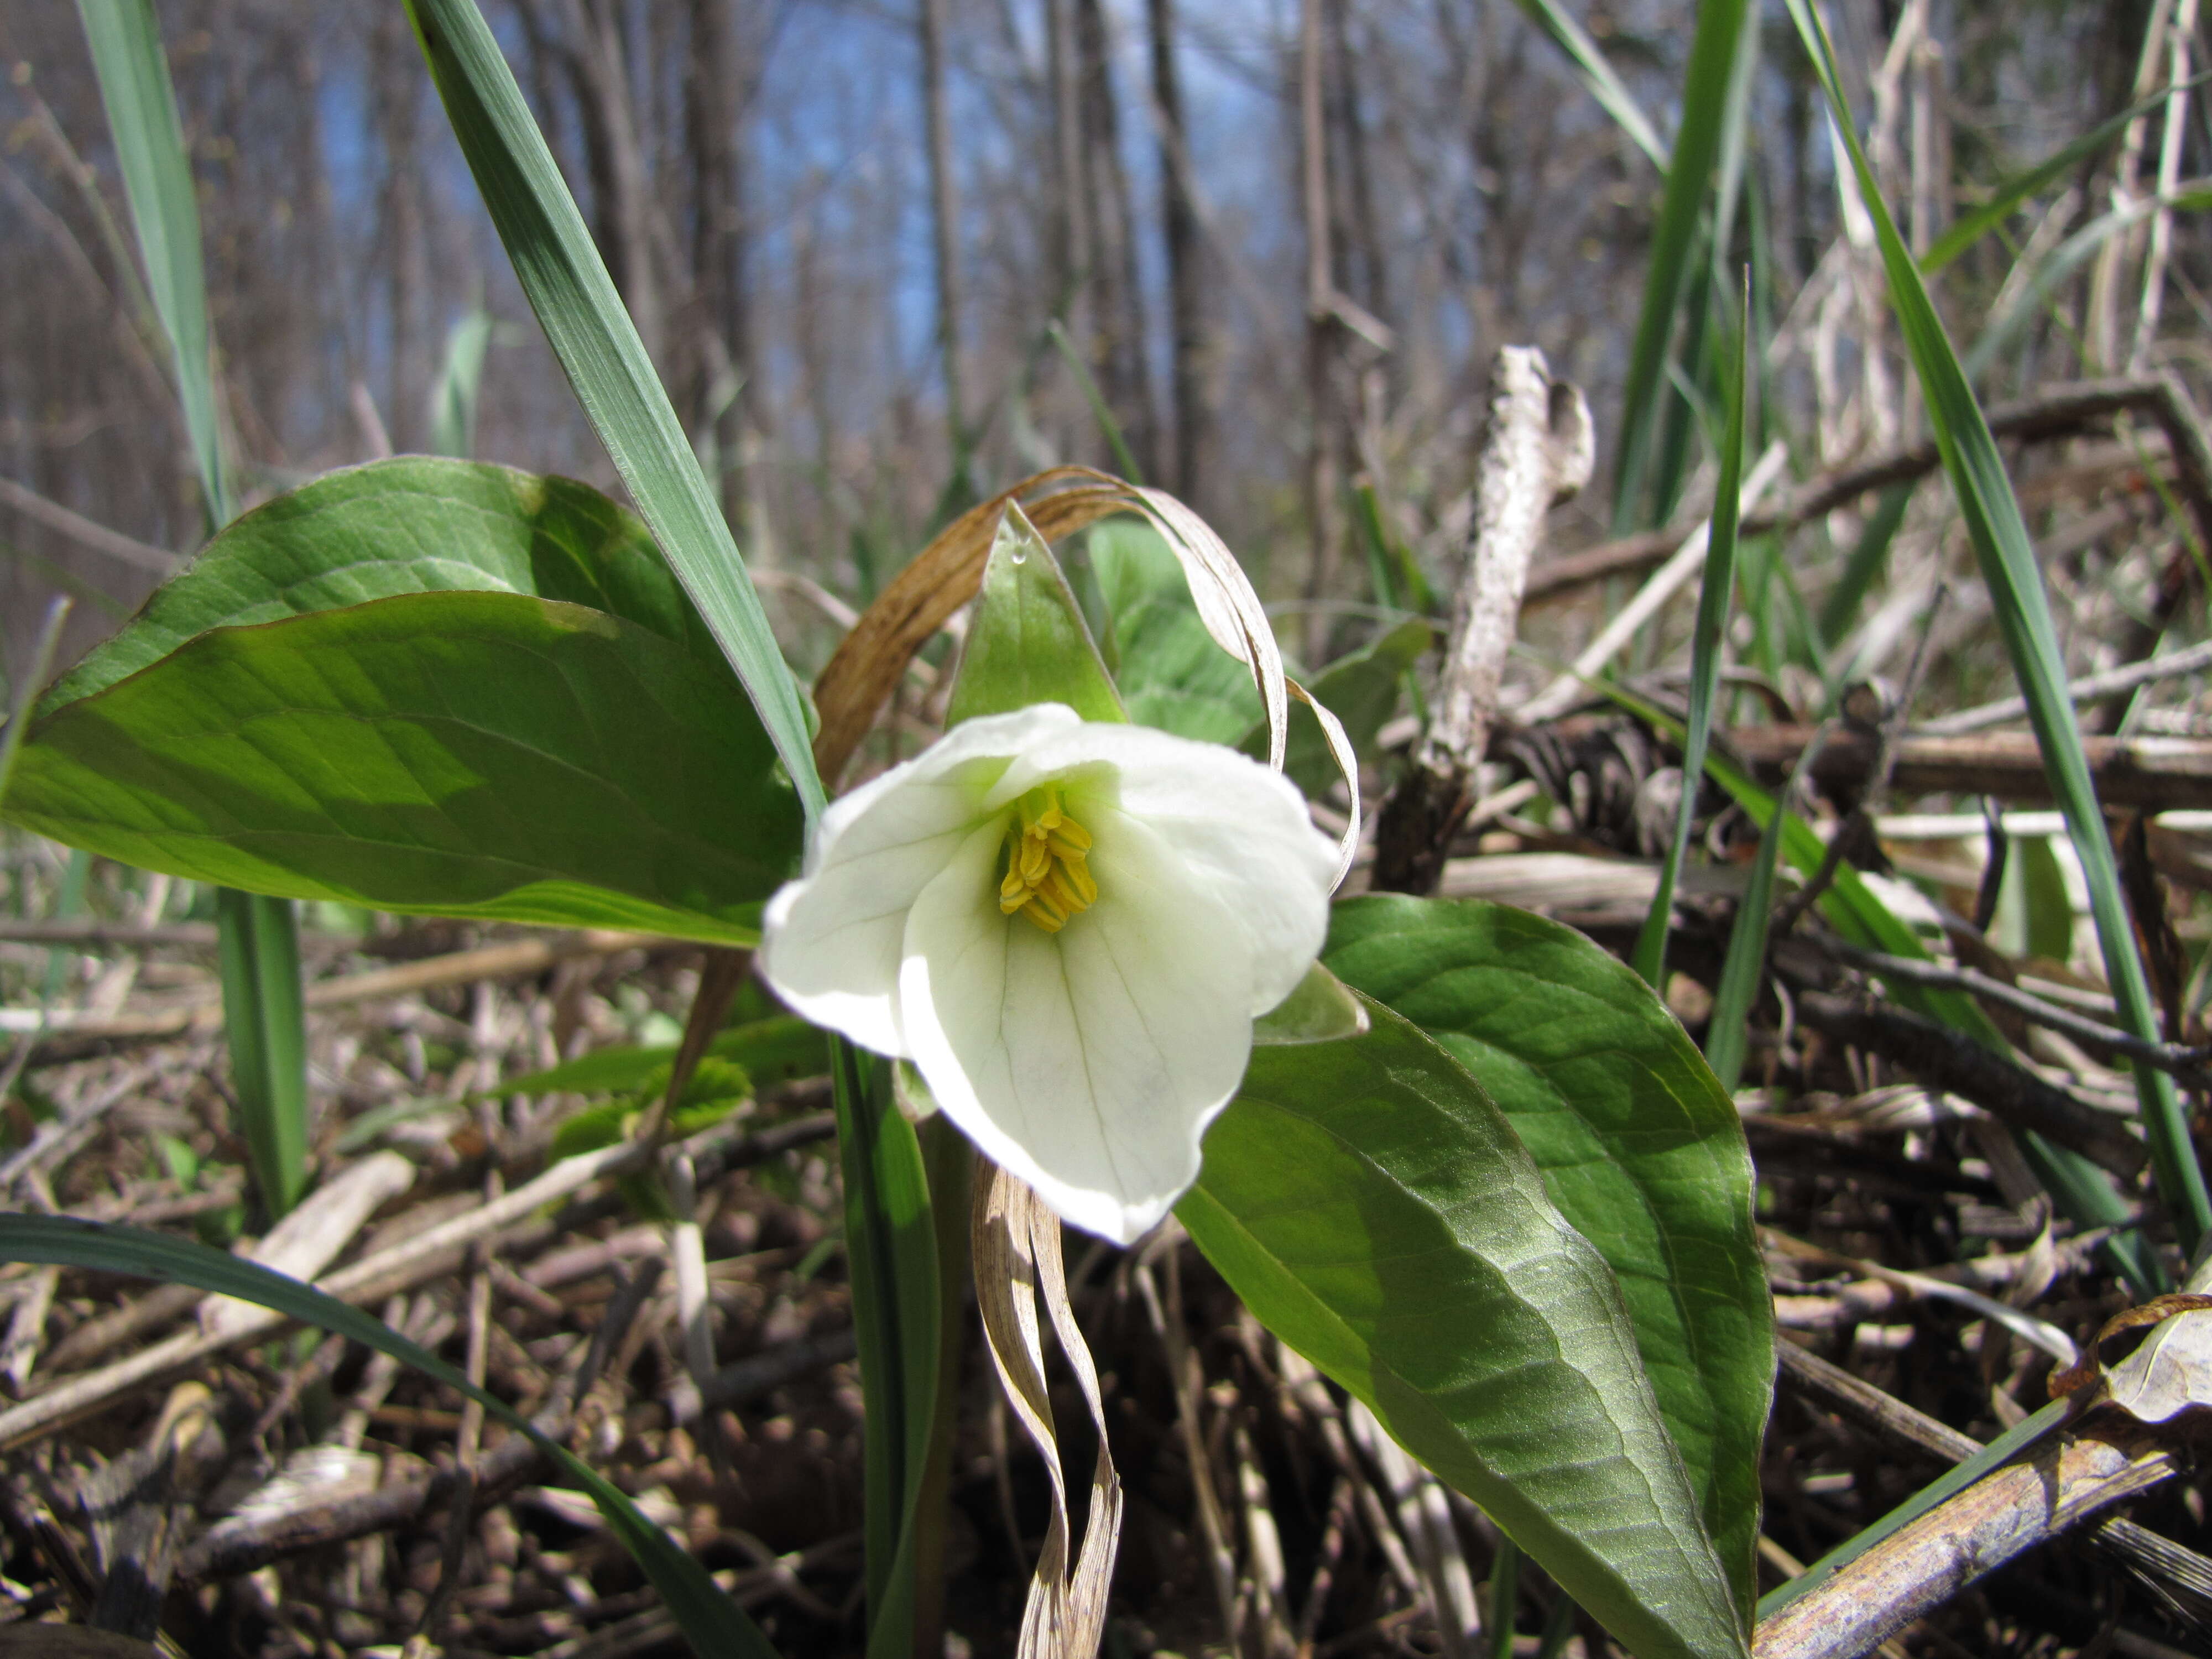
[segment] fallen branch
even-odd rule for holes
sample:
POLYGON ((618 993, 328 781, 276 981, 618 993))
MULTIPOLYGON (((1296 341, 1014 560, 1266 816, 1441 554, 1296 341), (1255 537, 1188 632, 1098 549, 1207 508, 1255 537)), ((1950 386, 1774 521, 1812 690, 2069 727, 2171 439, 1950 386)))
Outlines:
POLYGON ((2115 1115, 2097 1110, 2065 1091, 1960 1034, 1901 1009, 1863 1005, 1845 997, 1810 989, 1798 992, 1793 1000, 1800 1023, 1834 1039, 1888 1059, 1924 1081, 1971 1102, 2014 1127, 2034 1130, 2125 1178, 2137 1175, 2148 1161, 2148 1150, 2115 1115))
MULTIPOLYGON (((2124 410, 2145 414, 2166 436, 2179 492, 2189 507, 2202 543, 2212 548, 2212 447, 2185 392, 2168 376, 2082 382, 1990 410, 1989 423, 1994 436, 2035 443, 2076 435, 2124 410)), ((1873 491, 1917 480, 1938 470, 1942 459, 1933 441, 1901 448, 1808 481, 1777 507, 1744 516, 1739 533, 1746 538, 1793 529, 1873 491)), ((1617 539, 1539 565, 1529 573, 1524 598, 1528 601, 1615 576, 1632 574, 1663 560, 1680 544, 1683 530, 1644 532, 1617 539)))
POLYGON ((1900 1529, 1759 1625, 1753 1635, 1753 1659, 1856 1659, 2023 1552, 2063 1534, 2114 1503, 2137 1495, 2177 1474, 2181 1464, 2172 1452, 2087 1436, 2042 1440, 2019 1462, 2000 1468, 1900 1529))
MULTIPOLYGON (((1898 740, 1893 783, 1899 794, 1984 794, 2007 800, 2051 800, 2041 750, 2030 732, 1984 732, 1958 737, 1909 732, 1898 740)), ((2212 742, 2194 738, 2090 737, 2083 739, 2099 797, 2106 805, 2127 805, 2158 811, 2212 807, 2212 742)), ((1832 734, 1812 765, 1814 785, 1832 797, 1863 792, 1877 761, 1878 739, 1869 732, 1848 730, 1832 734)), ((1779 724, 1737 729, 1727 735, 1726 747, 1771 777, 1784 775, 1817 727, 1779 724)))
POLYGON ((1578 388, 1552 379, 1540 349, 1504 346, 1492 362, 1488 420, 1479 464, 1474 526, 1454 612, 1433 716, 1405 776, 1384 804, 1378 823, 1374 887, 1425 895, 1436 888, 1452 837, 1473 805, 1472 780, 1487 744, 1504 663, 1514 642, 1530 558, 1550 507, 1577 493, 1591 475, 1595 440, 1587 405, 1578 388))
MULTIPOLYGON (((684 942, 657 936, 602 929, 532 936, 311 983, 304 990, 308 1008, 329 1008, 408 995, 448 985, 529 977, 577 957, 680 945, 684 942)), ((223 1029, 222 1003, 217 996, 137 1014, 85 1017, 67 1010, 0 1009, 0 1032, 40 1033, 30 1059, 33 1064, 52 1064, 105 1054, 118 1048, 176 1038, 209 1038, 223 1029)))

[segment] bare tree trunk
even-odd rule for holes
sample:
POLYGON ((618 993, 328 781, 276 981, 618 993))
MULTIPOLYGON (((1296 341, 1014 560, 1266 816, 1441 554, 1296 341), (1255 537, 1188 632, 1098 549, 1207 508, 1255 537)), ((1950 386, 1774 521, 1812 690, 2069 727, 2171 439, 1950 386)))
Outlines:
POLYGON ((939 346, 940 351, 950 445, 956 469, 964 470, 969 442, 961 367, 961 319, 963 310, 963 291, 958 258, 959 204, 949 126, 944 48, 947 0, 920 0, 919 27, 927 149, 932 191, 939 346))
POLYGON ((1205 514, 1208 505, 1200 497, 1211 483, 1215 441, 1214 380, 1217 350, 1206 305, 1206 253, 1188 179, 1189 158, 1176 46, 1176 0, 1148 0, 1155 100, 1159 115, 1164 222, 1172 318, 1172 374, 1176 448, 1171 477, 1175 492, 1205 514))
POLYGON ((1359 110, 1355 57, 1349 32, 1350 0, 1328 0, 1334 72, 1328 83, 1333 88, 1333 124, 1340 137, 1343 185, 1338 211, 1334 253, 1335 286, 1353 296, 1370 311, 1387 319, 1389 309, 1387 276, 1373 189, 1367 132, 1359 110))
POLYGON ((427 401, 427 333, 422 307, 427 281, 421 175, 416 143, 422 77, 417 53, 399 12, 380 15, 374 41, 375 118, 386 159, 382 207, 386 258, 386 288, 391 327, 391 369, 385 424, 397 449, 410 452, 422 447, 427 401))
POLYGON ((691 54, 686 82, 687 118, 696 182, 696 216, 693 256, 695 339, 688 344, 690 412, 695 428, 714 428, 722 510, 733 526, 743 526, 746 512, 746 476, 738 463, 745 441, 753 358, 746 211, 746 151, 740 127, 740 68, 734 0, 691 0, 691 54))
POLYGON ((659 367, 665 360, 666 343, 664 307, 652 258, 652 182, 630 91, 618 11, 612 0, 566 0, 565 59, 581 118, 593 194, 594 236, 649 356, 659 367))
POLYGON ((1334 583, 1340 553, 1338 514, 1340 403, 1333 311, 1334 291, 1322 75, 1322 0, 1302 0, 1299 46, 1302 198, 1306 238, 1306 358, 1310 428, 1302 499, 1310 537, 1304 652, 1310 665, 1323 660, 1331 621, 1321 606, 1334 583))
POLYGON ((1045 0, 1052 102, 1052 122, 1057 191, 1052 229, 1055 315, 1060 316, 1074 338, 1084 338, 1081 300, 1088 282, 1090 260, 1088 192, 1084 162, 1079 71, 1069 0, 1045 0))
POLYGON ((1114 91, 1108 26, 1101 0, 1075 0, 1076 46, 1080 68, 1080 108, 1091 234, 1092 365, 1101 392, 1138 466, 1149 475, 1157 471, 1152 448, 1156 423, 1152 412, 1133 220, 1127 178, 1120 157, 1118 104, 1114 91))

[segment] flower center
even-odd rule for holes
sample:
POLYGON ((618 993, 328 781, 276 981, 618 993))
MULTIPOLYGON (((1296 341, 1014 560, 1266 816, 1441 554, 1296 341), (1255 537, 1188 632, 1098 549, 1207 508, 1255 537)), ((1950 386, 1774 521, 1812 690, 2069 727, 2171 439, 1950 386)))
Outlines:
POLYGON ((1097 884, 1086 869, 1086 855, 1093 842, 1091 835, 1063 810, 1056 787, 1046 786, 1026 793, 1018 804, 1017 818, 1009 827, 1006 842, 1006 869, 997 896, 1002 915, 1019 913, 1047 933, 1058 933, 1073 916, 1088 908, 1097 899, 1097 884))

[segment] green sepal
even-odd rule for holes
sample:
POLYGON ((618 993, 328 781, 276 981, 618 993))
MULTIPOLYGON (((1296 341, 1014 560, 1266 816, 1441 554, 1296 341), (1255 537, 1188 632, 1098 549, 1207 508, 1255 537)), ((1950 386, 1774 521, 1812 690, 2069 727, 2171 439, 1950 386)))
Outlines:
POLYGON ((1357 994, 1326 967, 1316 962, 1284 1001, 1254 1021, 1253 1039, 1255 1046, 1291 1046, 1336 1041, 1364 1035, 1370 1027, 1366 1012, 1357 994))
POLYGON ((947 709, 947 729, 973 718, 1051 702, 1065 703, 1086 720, 1125 723, 1129 719, 1063 573, 1049 546, 1016 504, 1009 502, 997 529, 947 709))

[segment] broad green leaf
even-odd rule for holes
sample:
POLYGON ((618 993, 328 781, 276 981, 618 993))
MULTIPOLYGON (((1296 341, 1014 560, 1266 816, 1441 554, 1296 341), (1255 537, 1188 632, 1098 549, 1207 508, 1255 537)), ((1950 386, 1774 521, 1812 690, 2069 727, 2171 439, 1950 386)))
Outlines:
POLYGON ((1628 1307, 1642 1359, 1746 1620, 1753 1601, 1759 1497, 1757 1456, 1771 1395, 1773 1322, 1752 1218, 1752 1164, 1736 1111, 1679 1024, 1633 971, 1570 927, 1503 905, 1374 895, 1336 906, 1324 960, 1338 975, 1419 1026, 1463 1066, 1504 1113, 1543 1173, 1547 1195, 1613 1268, 1628 1307))
POLYGON ((198 200, 159 26, 152 0, 79 0, 79 10, 111 127, 149 290, 170 343, 180 401, 198 467, 209 527, 220 527, 231 514, 213 386, 198 200))
MULTIPOLYGON (((1431 624, 1418 619, 1403 623, 1366 646, 1334 661, 1309 687, 1311 695, 1340 719, 1355 753, 1364 761, 1374 758, 1377 733, 1398 710, 1405 677, 1431 647, 1435 636, 1431 624)), ((1318 721, 1304 703, 1293 701, 1284 770, 1309 798, 1322 796, 1338 781, 1340 773, 1318 721)), ((1267 731, 1263 721, 1248 730, 1241 745, 1243 752, 1264 760, 1267 751, 1267 731)))
POLYGON ((641 521, 595 489, 574 481, 459 460, 409 455, 329 473, 235 520, 154 595, 131 623, 86 656, 40 702, 41 714, 106 688, 213 628, 259 623, 406 593, 461 590, 521 593, 586 605, 627 619, 717 665, 721 655, 641 521))
MULTIPOLYGON (((2067 672, 2033 547, 1998 447, 1859 143, 1825 32, 1804 0, 1788 0, 1790 10, 1814 64, 1875 227, 1894 311, 1926 403, 1927 414, 2041 751, 2051 790, 2066 818, 2082 872, 2120 1024, 2131 1036, 2154 1042, 2161 1034, 2068 685, 2067 672)), ((2191 1139, 2188 1118, 2170 1075, 2138 1062, 2133 1066, 2139 1106, 2160 1199, 2169 1212, 2185 1256, 2194 1256, 2200 1237, 2212 1224, 2212 1199, 2191 1139)))
POLYGON ((756 941, 759 905, 795 863, 801 829, 796 800, 752 710, 728 673, 633 623, 584 607, 516 594, 451 592, 408 595, 198 636, 150 668, 61 708, 31 731, 3 806, 7 818, 60 841, 152 869, 286 896, 342 900, 391 910, 660 931, 726 945, 756 941))
POLYGON ((295 910, 289 900, 220 887, 216 891, 222 990, 234 1085, 257 1189, 270 1221, 289 1213, 305 1192, 309 1103, 306 1082, 307 1043, 295 910))
POLYGON ((1007 712, 1048 702, 1066 704, 1086 720, 1117 723, 1128 720, 1055 556, 1018 507, 1010 502, 1000 519, 947 707, 947 728, 976 716, 1007 712))
POLYGON ((1086 545, 1109 621, 1109 663, 1130 720, 1197 739, 1235 745, 1265 716, 1249 672, 1214 642, 1198 615, 1179 563, 1152 526, 1126 520, 1110 520, 1091 530, 1086 545))
MULTIPOLYGON (((738 1064, 757 1084, 766 1086, 826 1074, 823 1032, 795 1016, 779 1016, 723 1030, 710 1040, 706 1056, 738 1064)), ((489 1097, 565 1093, 602 1094, 641 1090, 656 1075, 665 1078, 679 1047, 672 1045, 611 1045, 555 1066, 505 1081, 478 1093, 489 1097)))
MULTIPOLYGON (((1705 216, 1729 118, 1740 33, 1745 25, 1746 0, 1700 0, 1681 98, 1682 119, 1670 151, 1665 191, 1653 242, 1624 392, 1621 448, 1615 465, 1615 530, 1626 531, 1650 512, 1651 469, 1666 404, 1672 394, 1667 368, 1678 320, 1693 293, 1702 296, 1705 265, 1696 255, 1701 220, 1705 216)), ((1663 507, 1650 514, 1655 522, 1664 514, 1663 507)))
POLYGON ((473 1401, 514 1431, 521 1433, 588 1492, 613 1531, 641 1565, 700 1659, 775 1659, 775 1651, 747 1614, 717 1588, 705 1568, 651 1521, 617 1488, 495 1396, 471 1383, 462 1372, 362 1310, 301 1282, 228 1254, 142 1230, 58 1217, 0 1213, 0 1261, 55 1264, 179 1284, 252 1303, 386 1353, 473 1401))
POLYGON ((1619 1285, 1600 1253, 1561 1217, 1512 1125, 1459 1062, 1404 1018, 1370 1000, 1366 1036, 1329 1044, 1256 1049, 1240 1094, 1209 1131, 1201 1177, 1176 1213, 1257 1318, 1360 1400, 1416 1457, 1477 1503, 1574 1598, 1641 1659, 1744 1656, 1747 1625, 1701 1523, 1698 1502, 1642 1362, 1619 1285))
POLYGON ((811 821, 826 802, 813 761, 806 711, 716 500, 547 145, 475 0, 407 0, 409 12, 454 133, 526 295, 594 428, 647 523, 751 698, 811 821))

